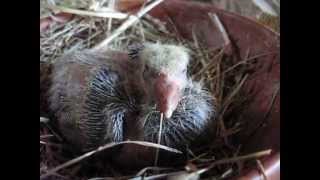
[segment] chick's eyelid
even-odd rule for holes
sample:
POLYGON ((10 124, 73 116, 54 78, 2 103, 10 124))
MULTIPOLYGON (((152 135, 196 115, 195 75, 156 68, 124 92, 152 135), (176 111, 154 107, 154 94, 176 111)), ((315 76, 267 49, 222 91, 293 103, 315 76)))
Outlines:
POLYGON ((148 65, 145 65, 144 69, 145 71, 150 69, 148 65))
POLYGON ((156 77, 160 76, 160 72, 154 71, 152 71, 151 74, 152 77, 156 77))
POLYGON ((153 69, 151 69, 151 68, 146 66, 143 72, 144 77, 145 76, 152 77, 156 77, 160 76, 161 73, 153 69))

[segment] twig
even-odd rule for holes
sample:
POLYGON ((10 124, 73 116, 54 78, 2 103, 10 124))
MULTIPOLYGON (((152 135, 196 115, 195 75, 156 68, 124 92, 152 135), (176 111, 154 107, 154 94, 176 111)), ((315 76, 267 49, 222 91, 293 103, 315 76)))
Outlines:
POLYGON ((263 166, 263 165, 260 160, 256 160, 258 167, 261 172, 263 176, 264 180, 268 180, 267 176, 265 172, 265 170, 263 166))
POLYGON ((52 9, 53 10, 59 11, 61 12, 73 14, 85 16, 90 16, 106 18, 124 19, 128 17, 128 14, 114 11, 109 11, 111 12, 105 11, 89 11, 74 9, 69 8, 60 6, 52 6, 54 5, 48 7, 52 9))
POLYGON ((228 136, 226 136, 227 129, 226 128, 224 122, 222 118, 230 105, 232 103, 232 99, 237 95, 247 78, 249 76, 246 74, 241 81, 235 88, 226 98, 222 104, 223 109, 222 110, 220 113, 219 118, 219 124, 223 134, 222 135, 223 138, 225 142, 225 144, 229 145, 228 136))
POLYGON ((40 123, 48 123, 49 121, 49 119, 44 117, 40 117, 40 123))
POLYGON ((40 134, 40 138, 46 138, 53 137, 55 136, 50 134, 48 135, 43 135, 41 136, 40 134))
MULTIPOLYGON (((55 174, 52 174, 52 176, 59 177, 59 179, 60 179, 63 180, 61 179, 68 180, 68 178, 64 176, 57 173, 53 173, 55 174)), ((56 177, 55 179, 57 179, 56 177)))
MULTIPOLYGON (((111 32, 112 22, 112 18, 109 18, 108 21, 107 35, 109 36, 111 32)), ((109 3, 110 8, 113 9, 114 9, 115 5, 115 0, 110 0, 109 3)))
MULTIPOLYGON (((224 74, 232 70, 240 65, 244 64, 250 61, 255 60, 260 57, 266 56, 268 55, 275 54, 278 52, 266 52, 268 53, 264 53, 253 56, 246 59, 237 63, 234 65, 230 67, 222 73, 224 74)), ((212 80, 218 77, 216 76, 211 79, 209 80, 212 80)))
POLYGON ((274 105, 276 101, 276 97, 279 95, 280 89, 280 85, 278 85, 274 91, 271 98, 270 103, 268 107, 268 111, 265 114, 262 120, 254 127, 254 131, 248 136, 251 137, 264 125, 264 124, 268 118, 273 109, 274 105))
POLYGON ((222 74, 217 74, 217 75, 213 77, 208 79, 208 80, 213 81, 211 80, 219 79, 219 77, 224 75, 238 66, 239 66, 248 62, 252 60, 254 60, 260 57, 266 56, 271 54, 275 54, 278 52, 269 52, 256 55, 249 58, 248 59, 249 49, 247 52, 246 59, 237 63, 234 65, 230 67, 226 70, 221 73, 222 74))
MULTIPOLYGON (((201 58, 198 59, 201 60, 197 62, 201 62, 202 66, 203 67, 207 67, 207 63, 204 61, 205 57, 204 53, 202 52, 198 41, 197 34, 196 36, 195 31, 193 27, 192 29, 192 36, 194 43, 195 46, 197 51, 199 51, 196 53, 200 54, 201 58)), ((198 64, 194 65, 197 66, 197 65, 198 64)), ((194 27, 196 26, 192 26, 194 27)))
POLYGON ((143 178, 140 178, 146 171, 151 170, 168 170, 172 168, 168 168, 152 167, 146 167, 139 171, 136 175, 132 175, 117 177, 98 177, 87 179, 90 180, 120 180, 124 179, 122 180, 131 179, 139 179, 139 180, 143 178))
POLYGON ((161 20, 155 18, 148 14, 145 14, 144 18, 147 23, 148 21, 148 23, 153 25, 150 25, 155 27, 153 28, 155 28, 160 32, 164 33, 165 34, 170 34, 170 33, 167 29, 166 25, 165 25, 166 23, 161 21, 161 20))
POLYGON ((267 150, 261 151, 254 153, 246 155, 230 158, 226 159, 218 160, 212 163, 206 168, 204 169, 210 169, 216 166, 221 164, 234 163, 240 161, 251 159, 258 158, 265 156, 270 155, 272 151, 273 150, 269 149, 267 150))
POLYGON ((131 26, 137 21, 145 14, 148 12, 163 1, 165 0, 155 0, 155 1, 151 3, 151 4, 147 6, 143 9, 138 12, 135 16, 133 15, 129 16, 129 18, 117 29, 107 38, 100 43, 94 47, 93 46, 92 50, 98 50, 102 48, 107 46, 108 44, 122 33, 131 26))
MULTIPOLYGON (((238 167, 238 171, 241 175, 242 169, 243 164, 242 163, 244 162, 236 162, 236 163, 238 167)), ((242 147, 242 144, 240 144, 237 149, 233 156, 233 157, 237 157, 242 147)))
POLYGON ((135 175, 138 176, 142 176, 146 171, 151 170, 159 171, 162 170, 168 170, 172 168, 168 168, 154 167, 146 167, 142 169, 135 175))
MULTIPOLYGON (((198 161, 198 160, 202 161, 204 159, 200 159, 203 157, 207 155, 209 153, 203 153, 197 156, 195 156, 192 152, 192 156, 194 156, 194 158, 190 159, 189 162, 198 161)), ((212 161, 212 159, 209 160, 212 161)))
POLYGON ((40 145, 41 144, 48 146, 60 148, 62 147, 61 144, 60 144, 49 142, 40 141, 40 145))
POLYGON ((221 175, 221 178, 226 178, 232 174, 233 170, 231 167, 230 169, 229 169, 221 175))
MULTIPOLYGON (((161 142, 162 128, 163 120, 163 113, 161 113, 160 116, 160 123, 159 127, 158 142, 157 142, 160 146, 161 142)), ((159 149, 158 150, 157 148, 156 153, 155 159, 154 166, 157 166, 158 162, 159 153, 159 149)))
MULTIPOLYGON (((215 66, 213 65, 217 65, 213 62, 213 60, 211 62, 211 63, 205 66, 196 73, 193 75, 192 74, 192 79, 194 79, 211 68, 215 66)), ((222 57, 224 52, 224 51, 223 47, 220 52, 211 59, 216 59, 217 59, 222 57)))
POLYGON ((126 180, 131 178, 134 176, 121 176, 119 177, 96 177, 88 179, 89 180, 126 180))
POLYGON ((137 144, 139 145, 151 147, 158 148, 172 152, 177 153, 182 153, 182 152, 173 148, 167 147, 159 144, 149 143, 151 142, 137 141, 125 141, 121 142, 115 143, 110 143, 103 146, 101 146, 95 150, 91 151, 80 156, 58 166, 57 167, 50 170, 45 174, 39 177, 42 179, 51 175, 51 174, 56 172, 62 169, 72 165, 95 154, 102 151, 112 147, 117 146, 123 144, 137 144))
POLYGON ((218 29, 222 35, 223 39, 225 43, 225 47, 226 46, 230 44, 230 40, 228 35, 222 23, 219 18, 216 14, 208 13, 208 14, 210 18, 213 22, 218 28, 218 29))
POLYGON ((177 171, 179 172, 166 173, 154 175, 146 177, 137 177, 129 179, 130 180, 142 180, 140 179, 147 180, 151 180, 158 179, 166 177, 173 175, 177 175, 183 172, 186 172, 184 171, 177 171))
POLYGON ((49 129, 52 134, 61 142, 63 141, 62 137, 59 136, 49 125, 50 124, 44 124, 47 129, 49 129))
POLYGON ((242 87, 244 83, 248 77, 248 74, 246 74, 242 79, 240 83, 239 83, 231 94, 227 97, 222 106, 224 107, 223 111, 222 112, 223 115, 224 113, 227 109, 227 108, 232 102, 233 97, 236 96, 242 87))
POLYGON ((146 40, 144 33, 145 32, 143 27, 142 23, 139 23, 139 28, 138 26, 139 30, 140 34, 141 34, 142 40, 144 43, 146 40))

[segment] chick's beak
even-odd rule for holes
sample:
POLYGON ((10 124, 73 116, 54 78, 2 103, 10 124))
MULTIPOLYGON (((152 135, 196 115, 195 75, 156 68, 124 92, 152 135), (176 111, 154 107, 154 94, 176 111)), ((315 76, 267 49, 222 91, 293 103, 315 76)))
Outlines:
POLYGON ((157 101, 157 108, 161 111, 159 112, 164 113, 164 114, 166 118, 170 118, 175 110, 176 110, 178 104, 181 96, 179 85, 174 79, 170 78, 166 75, 162 73, 161 73, 157 79, 156 82, 155 93, 157 101))

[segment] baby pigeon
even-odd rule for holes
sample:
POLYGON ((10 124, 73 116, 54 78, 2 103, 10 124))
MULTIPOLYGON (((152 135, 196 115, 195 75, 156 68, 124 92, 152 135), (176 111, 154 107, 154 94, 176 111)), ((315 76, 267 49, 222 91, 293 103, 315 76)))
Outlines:
MULTIPOLYGON (((155 43, 146 43, 132 48, 127 52, 108 50, 85 50, 68 53, 52 64, 50 78, 51 83, 47 93, 49 108, 56 118, 61 132, 70 143, 82 151, 87 151, 107 143, 129 140, 147 141, 157 143, 160 123, 160 114, 164 113, 161 144, 175 148, 180 149, 193 142, 209 125, 216 115, 215 98, 197 82, 193 82, 187 75, 187 69, 190 59, 188 51, 185 47, 176 45, 155 43)), ((122 151, 130 154, 131 149, 122 151)))

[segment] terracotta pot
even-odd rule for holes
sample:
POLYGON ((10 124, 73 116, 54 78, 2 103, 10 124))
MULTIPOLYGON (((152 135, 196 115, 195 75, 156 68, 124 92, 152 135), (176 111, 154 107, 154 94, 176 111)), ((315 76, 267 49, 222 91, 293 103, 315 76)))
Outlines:
MULTIPOLYGON (((257 58, 257 63, 255 67, 255 73, 248 78, 244 86, 244 92, 253 98, 248 106, 241 116, 243 122, 247 122, 248 126, 247 132, 238 139, 244 146, 243 153, 250 153, 266 149, 272 149, 273 153, 269 156, 262 159, 266 174, 269 180, 276 180, 280 179, 280 85, 280 38, 278 34, 267 28, 247 18, 218 9, 211 5, 199 2, 176 0, 167 0, 150 12, 151 15, 167 22, 169 29, 177 31, 184 38, 192 40, 192 29, 204 45, 210 48, 217 48, 223 46, 223 38, 221 33, 208 17, 208 13, 215 13, 219 18, 227 32, 231 43, 228 52, 244 59, 249 49, 251 57, 255 55, 273 53, 268 55, 257 58), (176 27, 173 28, 172 24, 176 27)), ((263 179, 262 175, 256 167, 244 169, 242 176, 231 178, 244 180, 248 179, 263 179)), ((137 9, 137 3, 131 7, 131 11, 137 9)))
MULTIPOLYGON (((239 57, 244 58, 249 50, 251 56, 272 52, 271 54, 258 57, 255 69, 255 73, 249 77, 244 85, 244 90, 248 95, 254 97, 241 116, 244 122, 247 122, 248 128, 247 133, 240 137, 239 140, 244 145, 243 153, 250 153, 271 148, 274 152, 269 156, 262 159, 266 174, 269 180, 280 180, 280 87, 280 38, 278 34, 263 26, 251 20, 241 16, 218 9, 211 5, 203 3, 197 2, 177 0, 166 0, 160 5, 153 9, 150 14, 166 22, 169 29, 178 31, 179 35, 185 38, 192 40, 192 29, 196 33, 201 42, 209 48, 217 48, 223 46, 223 39, 220 33, 208 17, 208 12, 217 14, 228 34, 231 44, 228 52, 233 53, 239 57), (171 25, 174 24, 175 28, 171 25)), ((232 178, 244 180, 264 179, 256 166, 244 170, 241 176, 232 178)), ((124 0, 120 0, 118 5, 119 9, 126 11, 136 11, 143 0, 136 1, 136 3, 126 4, 124 0)), ((40 23, 41 30, 44 26, 49 20, 43 20, 40 23)))

